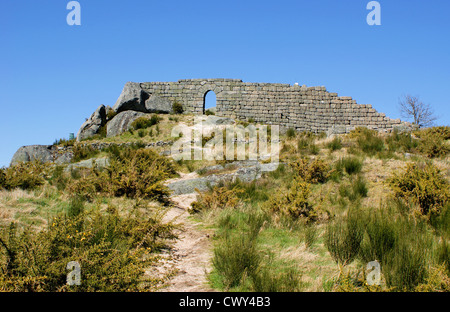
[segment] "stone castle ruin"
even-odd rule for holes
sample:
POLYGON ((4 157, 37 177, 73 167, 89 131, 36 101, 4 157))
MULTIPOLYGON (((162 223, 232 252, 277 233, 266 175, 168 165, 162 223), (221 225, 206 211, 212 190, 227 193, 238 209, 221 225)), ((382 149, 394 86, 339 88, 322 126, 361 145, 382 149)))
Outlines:
POLYGON ((282 127, 295 129, 299 131, 324 132, 335 134, 346 133, 358 126, 362 126, 381 131, 391 131, 396 127, 410 125, 398 119, 391 119, 384 114, 378 112, 370 105, 357 104, 351 97, 341 97, 336 93, 328 92, 325 87, 309 87, 305 86, 275 83, 251 83, 236 79, 183 79, 176 82, 145 82, 141 83, 127 82, 113 109, 118 113, 126 111, 132 111, 145 113, 156 112, 170 112, 174 102, 180 103, 186 113, 205 114, 205 95, 212 90, 216 96, 216 115, 241 120, 252 120, 259 123, 268 124, 276 124, 282 127))
MULTIPOLYGON (((324 132, 328 135, 348 133, 356 127, 363 126, 379 131, 389 132, 395 129, 404 130, 412 128, 412 124, 396 119, 391 119, 378 112, 370 105, 357 104, 351 97, 341 97, 336 93, 328 92, 325 87, 311 87, 274 83, 248 83, 238 79, 183 79, 176 82, 145 82, 141 83, 127 82, 113 107, 100 105, 78 130, 77 141, 91 137, 106 129, 106 136, 111 137, 128 130, 133 120, 150 113, 173 113, 173 103, 181 104, 185 113, 200 115, 205 114, 205 97, 208 92, 214 92, 216 96, 216 116, 265 124, 278 125, 283 128, 292 128, 299 131, 324 132)), ((64 163, 70 161, 70 151, 58 151, 54 145, 22 146, 14 155, 11 164, 34 159, 64 163)))

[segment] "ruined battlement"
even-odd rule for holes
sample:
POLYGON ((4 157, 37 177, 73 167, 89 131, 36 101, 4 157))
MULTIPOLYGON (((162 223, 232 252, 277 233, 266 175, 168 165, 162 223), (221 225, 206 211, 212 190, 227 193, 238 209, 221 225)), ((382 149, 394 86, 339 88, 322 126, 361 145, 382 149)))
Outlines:
POLYGON ((216 95, 216 115, 243 120, 251 119, 257 122, 269 124, 276 124, 301 131, 326 132, 333 128, 336 133, 344 133, 358 126, 362 126, 381 131, 390 131, 404 123, 398 119, 391 119, 384 114, 378 112, 369 104, 358 104, 350 97, 327 91, 324 86, 307 87, 296 84, 266 83, 258 83, 244 82, 239 79, 182 79, 175 82, 157 82, 127 83, 118 101, 114 107, 117 112, 127 97, 128 89, 139 90, 144 93, 140 105, 145 108, 145 101, 152 97, 161 99, 169 103, 178 102, 183 105, 185 112, 197 114, 203 114, 205 110, 205 95, 212 90, 216 95))

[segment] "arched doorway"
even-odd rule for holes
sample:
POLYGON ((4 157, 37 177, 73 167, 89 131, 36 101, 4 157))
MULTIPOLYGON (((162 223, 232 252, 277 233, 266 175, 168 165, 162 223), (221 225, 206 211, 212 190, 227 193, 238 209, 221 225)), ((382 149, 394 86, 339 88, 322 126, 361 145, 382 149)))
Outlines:
POLYGON ((208 110, 215 113, 216 111, 216 95, 214 91, 210 90, 209 90, 204 94, 203 105, 203 114, 205 114, 207 110, 208 110))

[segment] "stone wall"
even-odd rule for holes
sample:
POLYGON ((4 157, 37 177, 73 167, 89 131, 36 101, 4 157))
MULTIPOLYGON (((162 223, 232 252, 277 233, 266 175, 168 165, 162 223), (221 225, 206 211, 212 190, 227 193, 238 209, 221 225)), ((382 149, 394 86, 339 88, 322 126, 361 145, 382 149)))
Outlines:
POLYGON ((243 120, 253 119, 254 121, 269 124, 277 124, 284 127, 297 129, 301 131, 324 132, 345 133, 358 126, 364 126, 381 131, 392 131, 396 126, 407 125, 398 119, 393 120, 378 112, 370 105, 357 104, 351 97, 341 97, 336 93, 328 92, 325 87, 309 87, 296 85, 272 83, 249 83, 236 79, 183 79, 176 82, 147 82, 136 84, 147 96, 155 95, 172 103, 176 101, 182 104, 186 112, 200 114, 204 113, 204 103, 206 94, 212 90, 216 95, 216 115, 243 120))

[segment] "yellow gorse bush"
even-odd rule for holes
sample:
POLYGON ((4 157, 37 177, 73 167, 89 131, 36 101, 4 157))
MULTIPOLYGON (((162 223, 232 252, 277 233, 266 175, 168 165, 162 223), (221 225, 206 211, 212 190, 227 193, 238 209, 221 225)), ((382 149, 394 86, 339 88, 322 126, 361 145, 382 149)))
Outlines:
POLYGON ((314 184, 320 183, 324 183, 328 180, 329 176, 330 169, 328 163, 321 159, 308 160, 308 159, 303 158, 291 163, 291 166, 296 174, 303 180, 306 182, 314 184))
POLYGON ((313 207, 310 203, 308 199, 311 193, 310 184, 300 179, 296 179, 288 190, 283 192, 283 191, 276 193, 270 197, 268 201, 264 204, 264 208, 271 213, 278 215, 287 216, 295 219, 304 218, 308 221, 312 221, 317 218, 317 214, 313 207))
POLYGON ((420 213, 428 217, 432 214, 438 215, 443 206, 450 200, 450 188, 448 181, 441 174, 438 168, 431 164, 425 164, 409 163, 404 171, 395 172, 387 181, 387 183, 393 191, 395 196, 404 199, 413 201, 420 206, 420 213))
POLYGON ((52 220, 51 226, 37 233, 28 229, 22 230, 13 224, 0 232, 0 291, 131 291, 150 290, 163 281, 157 278, 144 279, 144 270, 158 261, 158 256, 151 253, 166 246, 166 240, 175 238, 172 224, 162 224, 157 216, 140 215, 137 211, 126 216, 120 216, 116 211, 110 210, 106 213, 97 212, 82 212, 76 216, 70 217, 59 215, 52 220), (66 265, 72 261, 77 261, 81 268, 81 285, 73 286, 67 286, 66 281, 67 272, 66 265))
POLYGON ((208 192, 200 193, 196 201, 191 204, 190 213, 197 213, 203 211, 217 209, 233 208, 240 204, 240 200, 237 193, 243 193, 243 190, 235 188, 230 189, 225 186, 215 186, 208 192))

